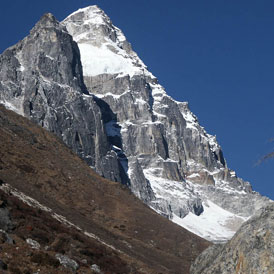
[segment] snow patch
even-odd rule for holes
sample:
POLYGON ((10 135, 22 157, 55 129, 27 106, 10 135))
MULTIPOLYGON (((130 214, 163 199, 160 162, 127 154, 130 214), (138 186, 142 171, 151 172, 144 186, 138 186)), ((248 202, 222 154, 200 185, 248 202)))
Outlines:
POLYGON ((119 55, 108 49, 106 45, 102 45, 101 47, 97 47, 90 44, 84 43, 84 44, 80 43, 78 44, 81 54, 81 60, 83 67, 83 74, 86 76, 94 76, 102 74, 114 74, 123 73, 132 76, 137 72, 140 70, 134 66, 129 58, 124 58, 123 56, 119 55))
POLYGON ((44 55, 51 60, 54 60, 54 58, 48 55, 44 55))
POLYGON ((185 112, 182 112, 182 114, 186 122, 186 128, 197 130, 197 118, 189 111, 185 112))
POLYGON ((212 135, 208 134, 207 133, 209 144, 213 152, 214 152, 220 149, 220 148, 217 142, 216 138, 217 137, 212 135))
POLYGON ((22 65, 20 65, 19 71, 23 72, 25 69, 26 68, 22 65))
POLYGON ((196 173, 193 173, 189 175, 186 177, 190 179, 191 178, 195 178, 200 177, 200 174, 196 173))
POLYGON ((152 188, 155 194, 156 198, 161 198, 165 197, 165 199, 176 200, 177 204, 183 203, 181 204, 186 204, 188 198, 193 194, 189 192, 189 190, 187 187, 185 182, 181 182, 177 181, 169 180, 161 177, 163 169, 160 167, 153 167, 155 168, 151 168, 145 169, 143 171, 145 176, 149 181, 152 188))
POLYGON ((83 13, 84 19, 86 23, 97 24, 105 24, 105 21, 104 21, 102 16, 99 15, 103 12, 97 5, 92 5, 94 6, 90 6, 83 8, 81 8, 69 15, 65 20, 67 20, 77 14, 82 13, 83 13))
POLYGON ((183 218, 173 215, 172 221, 199 236, 213 242, 225 242, 232 238, 236 231, 236 227, 238 228, 247 218, 242 217, 225 210, 209 200, 203 203, 204 211, 200 216, 198 216, 190 212, 188 215, 183 218))
POLYGON ((108 92, 104 94, 103 94, 96 93, 95 96, 99 98, 103 98, 109 96, 113 97, 114 99, 118 99, 123 96, 129 93, 130 91, 131 90, 127 90, 121 94, 115 94, 108 92))
POLYGON ((62 22, 67 28, 68 32, 72 35, 74 40, 78 43, 83 67, 83 72, 84 76, 94 76, 107 73, 110 74, 118 74, 118 77, 123 77, 127 75, 131 77, 137 74, 143 74, 155 78, 147 69, 147 68, 135 52, 131 50, 130 45, 124 48, 127 42, 123 32, 118 28, 114 26, 108 16, 101 9, 96 6, 91 6, 86 8, 80 9, 70 15, 62 22))

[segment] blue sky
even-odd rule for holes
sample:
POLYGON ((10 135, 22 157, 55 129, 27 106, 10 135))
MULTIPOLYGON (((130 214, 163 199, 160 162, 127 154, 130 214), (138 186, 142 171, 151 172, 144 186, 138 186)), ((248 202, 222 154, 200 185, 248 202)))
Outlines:
POLYGON ((274 144, 268 141, 274 137, 274 74, 274 0, 268 0, 255 1, 237 0, 226 1, 222 0, 171 1, 141 0, 136 1, 116 0, 54 0, 41 1, 33 0, 14 0, 12 1, 2 1, 0 13, 0 52, 22 39, 45 12, 52 12, 58 20, 62 20, 68 15, 79 8, 95 4, 102 8, 108 14, 115 25, 122 29, 134 49, 170 95, 180 101, 188 101, 191 109, 198 117, 200 123, 210 133, 217 136, 217 140, 221 144, 229 167, 237 172, 238 176, 251 182, 255 190, 274 199, 274 159, 255 166, 259 158, 274 148, 274 144))

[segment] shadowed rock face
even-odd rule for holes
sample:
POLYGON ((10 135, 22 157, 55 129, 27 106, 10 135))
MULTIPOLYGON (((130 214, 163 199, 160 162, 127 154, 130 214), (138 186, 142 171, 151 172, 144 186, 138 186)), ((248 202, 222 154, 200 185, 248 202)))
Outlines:
POLYGON ((195 261, 191 268, 191 274, 199 274, 236 273, 241 274, 252 273, 257 274, 266 273, 266 274, 274 272, 274 203, 272 203, 255 214, 250 220, 243 224, 231 240, 226 245, 214 245, 205 250, 195 261))
POLYGON ((121 181, 122 170, 115 154, 110 151, 110 145, 107 139, 102 121, 101 111, 92 96, 88 95, 83 80, 79 49, 66 30, 51 14, 45 14, 35 26, 27 37, 16 45, 6 50, 0 57, 0 102, 7 104, 14 110, 30 119, 58 136, 81 157, 100 174, 114 181, 121 181))

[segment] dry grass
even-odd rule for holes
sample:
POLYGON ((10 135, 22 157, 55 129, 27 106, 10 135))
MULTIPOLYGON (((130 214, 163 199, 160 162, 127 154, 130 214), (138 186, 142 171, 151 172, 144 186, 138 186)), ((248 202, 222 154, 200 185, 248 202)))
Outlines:
MULTIPOLYGON (((131 194, 129 190, 122 185, 104 179, 98 175, 83 161, 66 147, 58 138, 24 118, 4 109, 0 105, 0 179, 49 207, 83 229, 98 236, 106 242, 122 251, 126 255, 119 254, 120 259, 139 270, 143 268, 148 273, 188 273, 190 265, 197 255, 209 245, 209 243, 155 213, 131 194)), ((48 234, 44 235, 42 228, 37 235, 45 242, 50 241, 48 234)), ((55 245, 62 250, 62 243, 66 246, 66 241, 55 245)), ((80 252, 92 252, 88 247, 80 252)), ((105 257, 103 251, 101 257, 105 257)), ((55 228, 49 226, 50 230, 55 228)))

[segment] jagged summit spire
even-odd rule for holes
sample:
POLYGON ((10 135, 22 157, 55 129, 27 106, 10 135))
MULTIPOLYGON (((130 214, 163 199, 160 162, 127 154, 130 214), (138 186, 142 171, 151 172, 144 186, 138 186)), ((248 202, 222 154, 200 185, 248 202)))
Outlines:
POLYGON ((80 9, 73 13, 63 20, 62 24, 66 27, 68 31, 73 37, 73 38, 78 44, 80 50, 84 76, 91 76, 109 73, 127 75, 143 74, 148 72, 146 67, 131 47, 123 33, 119 28, 113 25, 109 17, 97 6, 91 6, 80 9))
POLYGON ((77 42, 81 41, 96 40, 98 45, 104 40, 108 38, 114 41, 116 40, 115 29, 109 17, 105 13, 105 12, 95 5, 91 6, 84 8, 82 8, 74 12, 63 20, 63 24, 65 25, 68 30, 70 34, 73 34, 74 40, 77 42))
POLYGON ((37 29, 41 27, 56 27, 54 28, 58 27, 62 27, 61 26, 59 22, 54 16, 53 14, 49 13, 45 13, 36 24, 34 28, 35 29, 37 29))
POLYGON ((71 14, 66 18, 65 17, 64 21, 68 21, 72 20, 75 24, 79 23, 92 24, 98 25, 107 24, 107 25, 112 24, 110 19, 105 13, 105 12, 96 5, 92 5, 84 8, 81 8, 71 14))
POLYGON ((51 13, 46 13, 40 18, 43 19, 53 22, 57 21, 53 14, 51 13))

